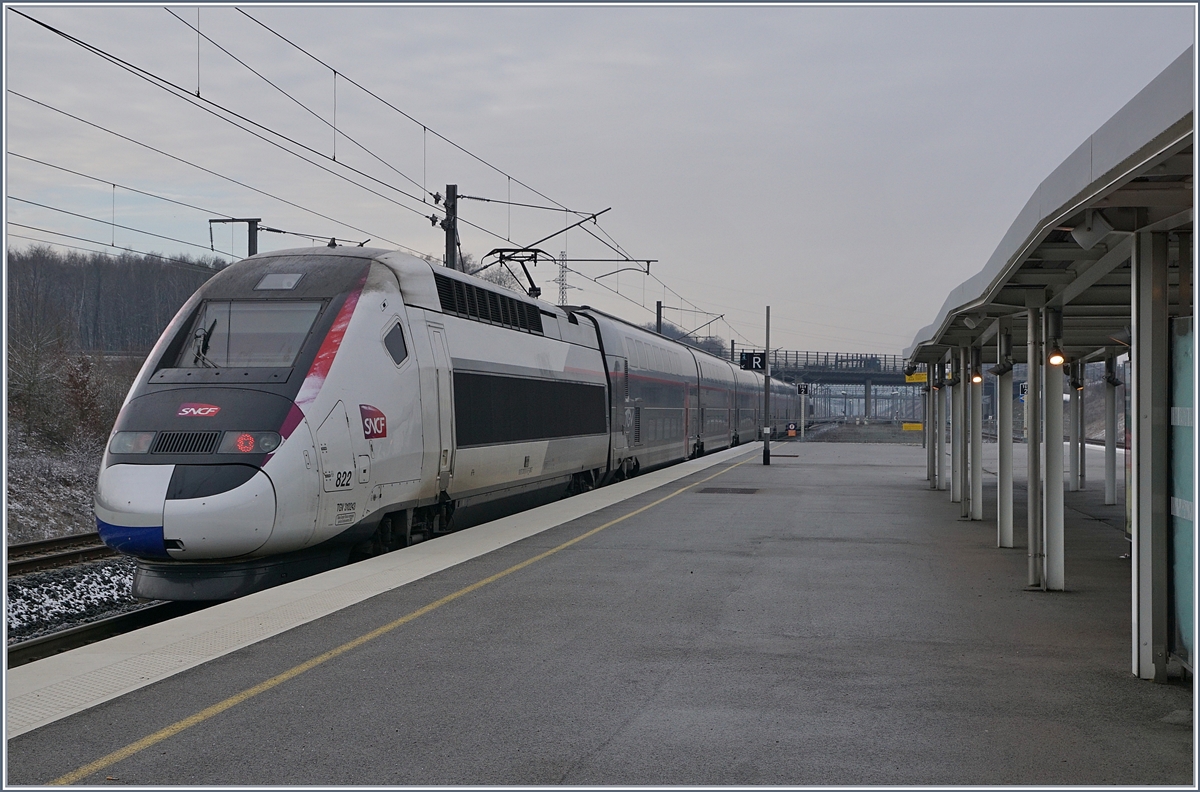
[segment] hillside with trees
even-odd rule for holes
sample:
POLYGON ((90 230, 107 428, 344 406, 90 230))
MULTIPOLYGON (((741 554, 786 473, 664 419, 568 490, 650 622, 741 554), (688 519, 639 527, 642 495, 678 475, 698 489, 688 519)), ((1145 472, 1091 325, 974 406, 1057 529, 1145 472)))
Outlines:
POLYGON ((7 532, 10 543, 95 530, 91 501, 103 446, 125 396, 148 351, 187 298, 224 265, 216 259, 131 254, 63 253, 42 245, 6 251, 6 350, 8 401, 6 444, 8 453, 7 532))
POLYGON ((9 425, 24 435, 60 445, 79 434, 97 440, 106 436, 137 367, 181 305, 224 264, 216 259, 169 258, 128 253, 117 256, 94 253, 62 253, 45 246, 35 246, 22 250, 8 249, 6 273, 9 425))

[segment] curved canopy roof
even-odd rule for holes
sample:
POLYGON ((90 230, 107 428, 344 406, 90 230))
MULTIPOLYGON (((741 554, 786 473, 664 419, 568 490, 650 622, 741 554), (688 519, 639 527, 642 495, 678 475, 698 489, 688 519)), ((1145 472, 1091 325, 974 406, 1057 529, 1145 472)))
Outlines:
MULTIPOLYGON (((903 355, 911 363, 936 362, 952 347, 982 344, 997 331, 1001 318, 1024 312, 1028 299, 1064 308, 1064 342, 1071 357, 1083 357, 1105 347, 1116 346, 1130 323, 1130 256, 1133 231, 1190 230, 1193 217, 1193 151, 1194 46, 1181 55, 1082 144, 1040 184, 981 271, 951 291, 933 323, 919 331, 903 355)), ((1023 322, 1012 326, 1014 358, 1023 361, 1023 322)))

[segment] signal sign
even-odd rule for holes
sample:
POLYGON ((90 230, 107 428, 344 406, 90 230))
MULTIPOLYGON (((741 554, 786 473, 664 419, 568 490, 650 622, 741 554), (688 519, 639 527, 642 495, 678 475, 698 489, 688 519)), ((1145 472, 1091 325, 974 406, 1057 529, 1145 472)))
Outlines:
POLYGON ((807 395, 809 392, 809 383, 799 383, 797 387, 798 387, 798 395, 807 395))
POLYGON ((757 371, 766 373, 766 352, 742 352, 740 356, 740 364, 742 369, 746 370, 757 371))

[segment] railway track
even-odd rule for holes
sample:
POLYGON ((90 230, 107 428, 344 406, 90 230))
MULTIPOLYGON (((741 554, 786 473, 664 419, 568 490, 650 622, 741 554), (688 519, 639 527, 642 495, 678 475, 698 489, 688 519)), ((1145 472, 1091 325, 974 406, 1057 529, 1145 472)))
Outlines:
POLYGON ((98 534, 94 532, 46 540, 11 545, 7 546, 7 575, 11 577, 37 571, 71 565, 102 558, 115 556, 116 552, 102 543, 98 534))
POLYGON ((120 614, 63 630, 47 635, 11 644, 7 648, 7 667, 12 668, 118 635, 185 615, 218 603, 208 602, 156 602, 134 611, 120 614))

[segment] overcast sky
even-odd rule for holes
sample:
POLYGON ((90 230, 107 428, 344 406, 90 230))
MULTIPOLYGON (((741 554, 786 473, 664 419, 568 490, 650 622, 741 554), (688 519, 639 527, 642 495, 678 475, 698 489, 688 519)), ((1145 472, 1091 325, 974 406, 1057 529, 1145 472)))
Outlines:
MULTIPOLYGON (((210 216, 258 217, 275 228, 442 255, 443 240, 418 198, 454 182, 467 195, 595 212, 611 207, 595 230, 635 258, 654 259, 651 278, 604 263, 571 262, 569 302, 601 307, 638 323, 652 321, 655 300, 664 300, 667 319, 689 329, 723 313, 713 332, 742 346, 763 344, 763 305, 772 305, 772 347, 898 354, 935 315, 950 289, 979 271, 1040 181, 1195 40, 1195 9, 1192 5, 957 7, 511 7, 245 6, 262 27, 232 7, 161 6, 69 7, 17 5, 5 11, 7 242, 11 248, 31 244, 14 234, 89 248, 201 254, 208 250, 210 216), (335 176, 247 133, 14 13, 14 8, 270 130, 259 133, 295 151, 273 132, 289 136, 335 176), (113 227, 114 223, 197 244, 193 247, 113 227), (144 147, 138 142, 240 182, 243 187, 144 147), (190 209, 124 189, 131 188, 201 207, 190 209), (275 31, 336 70, 341 77, 270 32, 275 31), (361 92, 349 79, 372 91, 412 119, 361 92), (133 139, 124 140, 63 113, 133 139)), ((527 245, 579 218, 563 213, 463 201, 462 226, 462 250, 480 259, 493 248, 527 245)), ((579 260, 617 255, 580 229, 539 246, 579 260)), ((217 225, 215 247, 238 258, 247 252, 244 229, 217 225)), ((541 263, 534 273, 549 300, 557 301, 556 266, 541 263)), ((259 250, 311 245, 303 238, 263 234, 259 250)))

